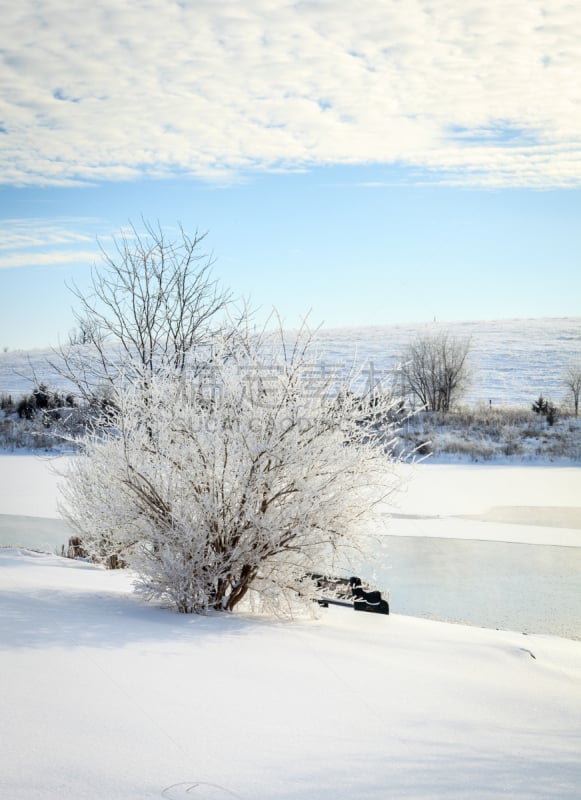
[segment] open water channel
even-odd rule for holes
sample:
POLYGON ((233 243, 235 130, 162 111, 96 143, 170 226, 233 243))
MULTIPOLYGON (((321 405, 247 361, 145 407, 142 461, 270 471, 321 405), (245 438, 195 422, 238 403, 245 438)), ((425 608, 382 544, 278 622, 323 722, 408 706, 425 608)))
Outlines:
MULTIPOLYGON (((385 555, 362 574, 389 596, 392 613, 465 623, 478 626, 552 635, 581 640, 581 548, 425 537, 387 536, 385 540, 385 555)), ((0 514, 0 546, 21 546, 55 553, 67 542, 70 532, 63 520, 0 514)))
POLYGON ((554 635, 581 640, 581 548, 573 547, 425 537, 386 536, 383 564, 366 573, 377 587, 389 593, 391 612, 464 623, 478 626, 554 635))

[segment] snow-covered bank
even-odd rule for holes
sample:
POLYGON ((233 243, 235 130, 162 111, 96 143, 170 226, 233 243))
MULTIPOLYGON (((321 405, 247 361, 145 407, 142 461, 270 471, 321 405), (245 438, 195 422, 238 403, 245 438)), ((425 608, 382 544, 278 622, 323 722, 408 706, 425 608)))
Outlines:
MULTIPOLYGON (((389 533, 395 535, 479 539, 540 544, 557 544, 581 547, 581 467, 454 464, 427 463, 399 466, 404 480, 402 490, 385 511, 395 516, 390 522, 389 533)), ((56 457, 4 454, 0 453, 1 514, 58 518, 58 487, 69 456, 56 457)))
MULTIPOLYGON (((131 575, 28 551, 0 549, 0 663, 3 667, 0 706, 0 797, 12 800, 133 800, 156 799, 330 800, 405 798, 432 800, 455 797, 485 800, 507 797, 523 800, 572 800, 581 796, 581 642, 552 637, 466 627, 395 615, 383 618, 330 607, 319 620, 284 623, 241 616, 185 617, 144 603, 131 594, 131 575)), ((427 463, 408 469, 414 476, 400 496, 390 533, 397 533, 407 523, 419 537, 454 524, 457 533, 480 538, 486 528, 493 539, 517 533, 533 540, 579 536, 580 530, 553 526, 561 520, 572 521, 579 503, 581 469, 445 466, 427 463), (516 517, 517 522, 498 522, 497 515, 516 517)), ((58 518, 56 490, 62 461, 0 454, 0 513, 58 518)))
POLYGON ((581 467, 434 464, 426 462, 418 465, 401 467, 405 480, 402 490, 387 511, 393 514, 388 532, 393 535, 486 540, 581 547, 581 467))
POLYGON ((397 616, 380 617, 331 608, 318 621, 285 623, 236 616, 188 617, 147 605, 130 594, 130 575, 45 555, 0 550, 0 643, 3 689, 0 702, 0 796, 15 800, 143 800, 238 797, 247 800, 383 800, 389 798, 489 800, 502 797, 525 800, 572 800, 581 794, 581 643, 555 638, 485 630, 397 616))
POLYGON ((5 514, 52 518, 58 518, 58 486, 61 479, 57 471, 65 466, 64 458, 22 454, 14 454, 0 453, 0 482, 1 490, 0 513, 5 514))
POLYGON ((399 511, 430 515, 482 514, 492 507, 508 506, 580 508, 581 502, 581 467, 543 466, 470 465, 436 464, 427 461, 421 464, 404 468, 407 474, 411 475, 398 499, 399 511))

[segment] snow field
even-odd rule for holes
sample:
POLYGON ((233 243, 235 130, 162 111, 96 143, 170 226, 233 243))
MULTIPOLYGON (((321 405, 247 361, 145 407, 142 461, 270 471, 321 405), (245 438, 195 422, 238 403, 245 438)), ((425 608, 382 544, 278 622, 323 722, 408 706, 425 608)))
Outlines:
POLYGON ((183 788, 199 782, 220 786, 247 800, 274 798, 440 798, 577 798, 581 784, 581 768, 578 757, 581 729, 581 642, 485 630, 396 616, 379 617, 333 608, 324 611, 320 620, 285 623, 242 616, 189 617, 146 605, 130 594, 130 576, 27 551, 1 551, 3 696, 0 729, 2 739, 0 796, 18 800, 42 798, 159 798, 172 785, 171 797, 228 797, 225 791, 183 788))
MULTIPOLYGON (((9 800, 184 800, 191 797, 201 800, 326 800, 449 799, 579 800, 581 789, 581 641, 469 627, 395 615, 382 617, 334 607, 320 611, 320 619, 285 622, 239 614, 195 617, 147 604, 132 594, 131 574, 19 549, 0 549, 0 797, 9 800)), ((452 522, 455 513, 483 517, 491 508, 576 509, 581 470, 561 468, 456 467, 424 464, 413 468, 414 478, 399 499, 399 511, 423 533, 434 523, 452 522)), ((0 455, 1 513, 57 516, 55 463, 31 457, 0 455)), ((534 539, 580 532, 545 524, 555 520, 543 512, 543 526, 468 519, 471 534, 486 528, 492 538, 501 538, 509 526, 534 539)))
MULTIPOLYGON (((510 319, 479 321, 419 323, 361 327, 321 328, 317 334, 317 346, 321 360, 330 365, 350 367, 355 362, 367 371, 372 361, 377 379, 396 366, 406 343, 418 336, 445 331, 456 337, 469 339, 471 343, 470 362, 473 373, 473 380, 465 399, 468 404, 483 403, 497 405, 529 406, 540 394, 556 403, 562 402, 565 392, 561 376, 566 365, 579 358, 581 350, 581 317, 564 318, 510 319)), ((33 386, 32 374, 52 387, 67 390, 71 388, 47 363, 54 358, 53 350, 0 352, 0 393, 18 396, 30 392, 33 386)))
POLYGON ((470 539, 581 547, 581 469, 577 467, 545 466, 472 465, 434 464, 428 462, 416 465, 401 465, 400 470, 404 479, 401 490, 386 507, 386 514, 393 514, 388 530, 393 535, 470 539))

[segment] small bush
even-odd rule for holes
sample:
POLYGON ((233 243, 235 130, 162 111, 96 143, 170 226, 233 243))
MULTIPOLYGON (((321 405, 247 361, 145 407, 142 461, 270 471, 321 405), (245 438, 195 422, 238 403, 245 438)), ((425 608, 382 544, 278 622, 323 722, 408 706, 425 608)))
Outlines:
POLYGON ((537 398, 539 399, 532 404, 532 409, 535 414, 543 415, 550 426, 554 425, 557 419, 558 413, 556 406, 548 400, 543 398, 542 394, 537 398))

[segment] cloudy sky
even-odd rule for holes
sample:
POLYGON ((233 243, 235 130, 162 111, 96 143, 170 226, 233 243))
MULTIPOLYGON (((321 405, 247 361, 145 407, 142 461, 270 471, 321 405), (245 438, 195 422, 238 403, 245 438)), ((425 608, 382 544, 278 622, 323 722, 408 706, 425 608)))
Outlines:
POLYGON ((563 0, 488 0, 374 0, 358 1, 212 0, 97 0, 93 5, 66 0, 20 0, 4 10, 0 34, 0 348, 45 346, 66 339, 73 323, 68 282, 85 286, 91 263, 98 262, 97 238, 106 246, 110 236, 141 216, 165 226, 209 231, 205 242, 216 259, 215 274, 228 286, 266 311, 275 306, 291 324, 311 309, 313 321, 331 326, 438 320, 581 315, 581 5, 563 0))

